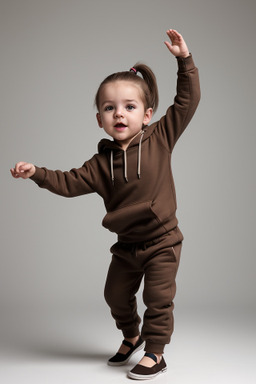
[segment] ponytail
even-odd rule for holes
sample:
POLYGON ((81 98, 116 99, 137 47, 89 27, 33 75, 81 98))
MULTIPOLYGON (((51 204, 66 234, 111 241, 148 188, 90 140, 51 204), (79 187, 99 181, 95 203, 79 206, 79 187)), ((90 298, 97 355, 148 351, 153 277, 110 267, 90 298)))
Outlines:
POLYGON ((132 67, 136 70, 136 74, 139 72, 142 76, 142 77, 146 84, 148 89, 144 89, 145 98, 146 100, 147 108, 152 108, 154 113, 157 109, 159 100, 158 94, 158 90, 156 78, 153 72, 146 64, 141 63, 137 63, 132 67))

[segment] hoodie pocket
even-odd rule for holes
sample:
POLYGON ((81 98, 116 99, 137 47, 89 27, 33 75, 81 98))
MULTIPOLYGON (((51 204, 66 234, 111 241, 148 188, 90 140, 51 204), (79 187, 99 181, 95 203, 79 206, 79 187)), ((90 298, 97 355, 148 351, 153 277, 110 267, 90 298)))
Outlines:
POLYGON ((163 224, 159 217, 152 209, 153 205, 152 200, 147 202, 139 203, 124 207, 120 209, 107 213, 102 222, 103 226, 112 232, 114 232, 121 236, 136 238, 140 234, 147 234, 153 232, 153 233, 160 228, 162 229, 161 231, 163 232, 163 224))

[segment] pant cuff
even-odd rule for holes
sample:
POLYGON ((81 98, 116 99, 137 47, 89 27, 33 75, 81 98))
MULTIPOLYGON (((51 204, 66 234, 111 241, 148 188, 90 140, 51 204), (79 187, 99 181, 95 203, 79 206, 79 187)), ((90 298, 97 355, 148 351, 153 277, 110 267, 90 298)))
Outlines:
POLYGON ((148 353, 152 353, 163 354, 164 352, 165 344, 162 344, 154 343, 150 341, 146 341, 146 344, 144 350, 148 353))
POLYGON ((127 338, 132 338, 137 336, 141 334, 140 333, 139 327, 134 327, 136 328, 131 328, 122 330, 123 334, 124 337, 127 338))

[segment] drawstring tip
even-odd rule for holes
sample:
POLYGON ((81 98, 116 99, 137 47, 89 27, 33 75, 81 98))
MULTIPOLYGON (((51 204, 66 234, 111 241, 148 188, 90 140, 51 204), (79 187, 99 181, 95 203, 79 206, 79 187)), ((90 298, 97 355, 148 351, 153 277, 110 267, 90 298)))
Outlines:
POLYGON ((125 180, 128 184, 128 179, 129 178, 125 177, 125 180))
POLYGON ((139 180, 141 177, 141 175, 140 174, 137 175, 138 177, 139 180))

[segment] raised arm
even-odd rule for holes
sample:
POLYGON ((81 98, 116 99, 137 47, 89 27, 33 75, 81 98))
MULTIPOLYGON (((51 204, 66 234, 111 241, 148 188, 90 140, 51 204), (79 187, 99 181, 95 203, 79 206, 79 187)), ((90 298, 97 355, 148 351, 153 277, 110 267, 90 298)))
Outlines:
POLYGON ((176 57, 178 66, 178 73, 176 95, 173 104, 168 109, 166 113, 157 124, 158 126, 158 130, 163 145, 171 152, 178 139, 188 125, 196 110, 200 99, 200 88, 198 71, 194 63, 192 56, 189 52, 189 50, 181 34, 174 30, 171 29, 166 32, 171 41, 165 41, 165 44, 171 53, 176 57))

